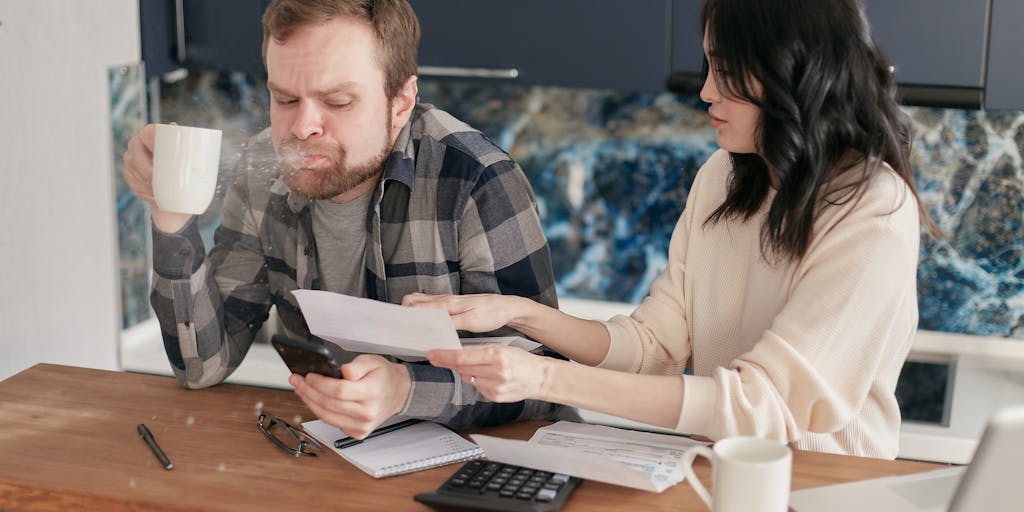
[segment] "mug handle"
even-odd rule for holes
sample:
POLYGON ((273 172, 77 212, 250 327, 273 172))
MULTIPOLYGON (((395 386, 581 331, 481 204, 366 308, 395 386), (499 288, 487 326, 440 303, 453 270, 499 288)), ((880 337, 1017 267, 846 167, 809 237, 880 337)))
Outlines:
POLYGON ((687 481, 698 495, 704 502, 709 510, 713 510, 711 498, 710 494, 698 478, 692 467, 694 460, 699 456, 703 456, 713 463, 713 452, 710 448, 703 446, 696 446, 689 449, 684 453, 683 460, 683 466, 687 481))

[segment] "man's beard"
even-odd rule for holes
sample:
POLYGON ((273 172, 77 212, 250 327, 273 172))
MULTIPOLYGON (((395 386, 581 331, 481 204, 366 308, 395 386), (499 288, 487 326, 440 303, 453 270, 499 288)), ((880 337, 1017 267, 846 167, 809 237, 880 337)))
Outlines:
POLYGON ((382 172, 384 163, 391 150, 386 146, 367 162, 350 166, 346 161, 347 154, 338 146, 301 141, 293 137, 281 143, 279 150, 282 177, 291 191, 314 200, 328 200, 349 191, 369 180, 375 180, 382 172), (328 159, 327 165, 319 165, 312 169, 304 168, 300 165, 303 157, 318 156, 328 159))
POLYGON ((277 149, 282 178, 291 191, 314 200, 327 200, 338 196, 353 189, 369 180, 376 180, 383 171, 384 164, 390 153, 393 133, 390 117, 393 103, 389 99, 384 120, 386 145, 367 162, 353 166, 347 161, 347 154, 340 146, 301 141, 294 137, 284 140, 277 149), (302 159, 309 156, 320 156, 326 158, 330 164, 312 169, 302 168, 302 159))

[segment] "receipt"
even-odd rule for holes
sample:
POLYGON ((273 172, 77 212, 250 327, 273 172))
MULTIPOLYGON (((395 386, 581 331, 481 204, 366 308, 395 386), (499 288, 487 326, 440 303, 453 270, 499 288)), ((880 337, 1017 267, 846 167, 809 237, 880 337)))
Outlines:
POLYGON ((684 480, 682 457, 686 449, 705 443, 679 436, 634 431, 604 426, 575 423, 562 421, 539 429, 529 441, 510 440, 481 435, 471 435, 490 460, 512 464, 655 492, 660 492, 684 480))

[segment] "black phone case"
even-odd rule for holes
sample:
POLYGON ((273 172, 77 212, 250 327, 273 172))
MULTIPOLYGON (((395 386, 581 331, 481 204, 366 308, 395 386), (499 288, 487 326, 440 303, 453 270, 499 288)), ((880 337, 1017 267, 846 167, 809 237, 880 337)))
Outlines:
POLYGON ((278 334, 271 337, 271 343, 281 358, 292 372, 303 376, 311 372, 335 378, 342 378, 338 363, 327 347, 311 342, 289 338, 283 335, 278 334))

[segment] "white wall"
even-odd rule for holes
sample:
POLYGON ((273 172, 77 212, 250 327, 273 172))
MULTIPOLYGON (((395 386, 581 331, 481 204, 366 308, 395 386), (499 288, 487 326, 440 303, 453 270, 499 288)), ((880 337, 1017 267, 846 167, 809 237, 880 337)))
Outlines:
POLYGON ((107 72, 109 67, 140 62, 138 0, 0 0, 0 380, 42 361, 108 369, 117 369, 117 341, 120 328, 117 274, 117 244, 107 72))

